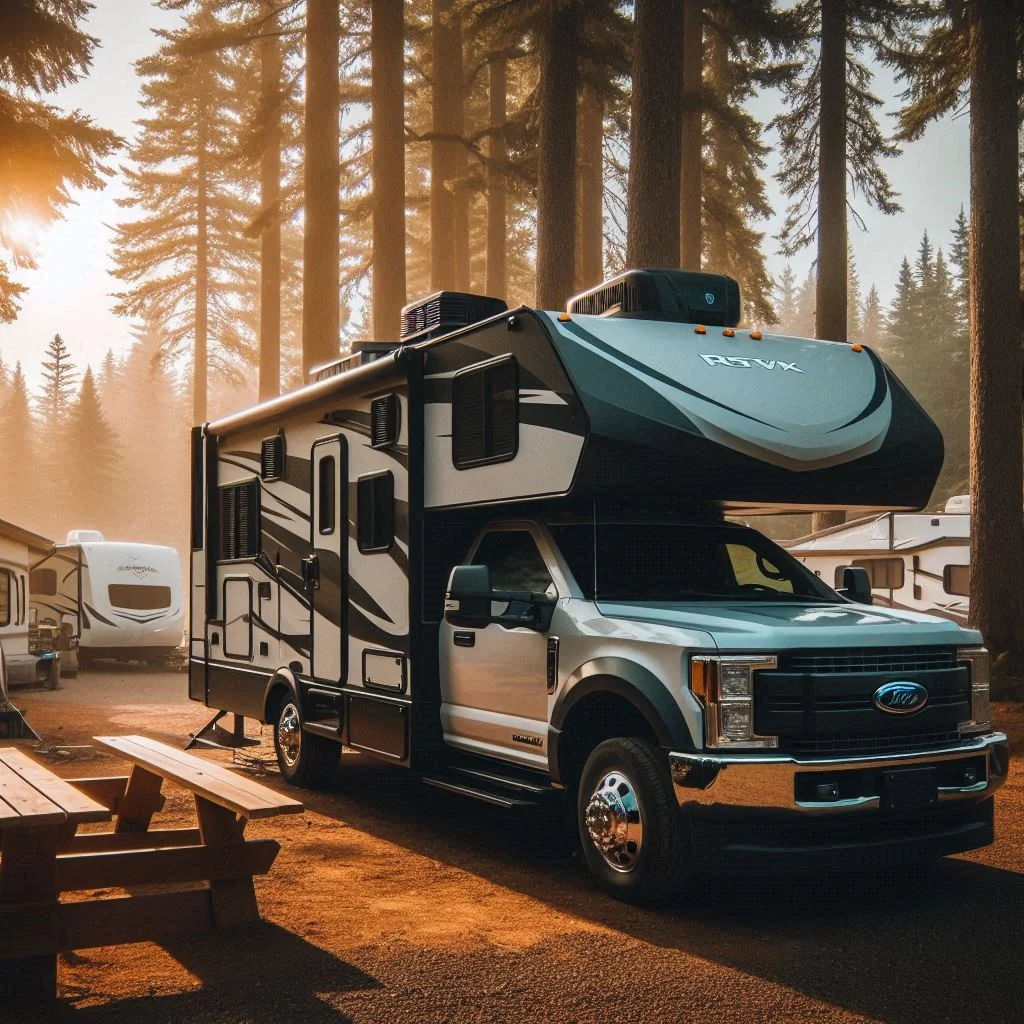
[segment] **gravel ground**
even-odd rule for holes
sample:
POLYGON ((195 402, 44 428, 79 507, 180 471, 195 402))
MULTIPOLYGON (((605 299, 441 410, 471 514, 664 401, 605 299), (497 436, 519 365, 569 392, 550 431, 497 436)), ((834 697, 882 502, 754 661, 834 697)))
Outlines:
MULTIPOLYGON (((264 923, 169 945, 144 944, 87 950, 60 960, 60 1004, 32 1015, 0 1013, 0 1020, 109 1024, 333 1022, 700 1022, 892 1022, 898 1024, 1019 1021, 1024 1018, 1024 984, 1020 948, 1024 916, 1024 777, 1019 756, 997 800, 998 842, 986 851, 946 860, 925 876, 702 882, 672 904, 653 910, 625 907, 595 890, 578 861, 552 852, 538 824, 418 786, 398 771, 346 752, 336 789, 304 795, 306 814, 253 823, 248 834, 278 838, 282 847, 274 869, 256 884, 264 923)), ((87 746, 93 734, 139 732, 177 743, 203 724, 210 712, 187 700, 184 674, 136 671, 82 674, 59 691, 14 694, 43 738, 39 756, 66 775, 115 774, 123 765, 87 746)), ((995 704, 994 717, 1020 748, 1024 740, 1024 708, 995 704)), ((188 799, 173 789, 162 819, 180 825, 192 817, 188 799)), ((284 788, 280 778, 270 773, 267 784, 284 788)), ((269 759, 268 746, 251 750, 269 759)))

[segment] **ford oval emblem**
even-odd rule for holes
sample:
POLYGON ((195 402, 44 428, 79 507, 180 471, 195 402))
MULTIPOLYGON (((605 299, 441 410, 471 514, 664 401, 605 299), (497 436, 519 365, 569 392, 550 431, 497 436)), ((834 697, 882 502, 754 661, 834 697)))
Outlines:
POLYGON ((910 681, 895 681, 883 685, 876 690, 873 695, 873 702, 876 708, 887 713, 898 714, 909 714, 922 710, 928 702, 928 692, 926 688, 918 683, 910 681))

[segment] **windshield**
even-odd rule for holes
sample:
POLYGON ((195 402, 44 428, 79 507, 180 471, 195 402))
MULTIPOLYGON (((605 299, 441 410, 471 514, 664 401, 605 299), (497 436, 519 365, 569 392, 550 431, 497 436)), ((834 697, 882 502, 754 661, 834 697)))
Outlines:
POLYGON ((728 600, 771 601, 788 600, 837 601, 837 594, 785 551, 752 529, 732 524, 665 524, 604 523, 593 525, 551 525, 551 532, 585 594, 590 598, 626 600, 673 601, 728 600))

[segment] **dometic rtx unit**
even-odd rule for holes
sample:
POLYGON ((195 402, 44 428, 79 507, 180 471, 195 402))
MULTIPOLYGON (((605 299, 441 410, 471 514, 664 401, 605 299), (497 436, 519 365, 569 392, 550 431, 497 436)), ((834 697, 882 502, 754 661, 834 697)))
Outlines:
POLYGON ((644 899, 669 891, 691 870, 854 868, 975 848, 992 842, 992 794, 1007 772, 1005 737, 988 726, 988 661, 978 633, 944 620, 866 605, 871 589, 863 569, 847 569, 838 592, 754 529, 727 521, 726 513, 921 507, 942 464, 942 437, 902 384, 868 348, 740 330, 738 286, 726 277, 643 269, 573 298, 566 313, 506 308, 497 300, 440 293, 403 311, 404 337, 375 359, 193 431, 190 695, 213 708, 273 723, 280 771, 293 784, 321 785, 337 770, 340 743, 415 771, 428 783, 509 808, 560 799, 575 819, 587 864, 606 888, 623 898, 644 899))

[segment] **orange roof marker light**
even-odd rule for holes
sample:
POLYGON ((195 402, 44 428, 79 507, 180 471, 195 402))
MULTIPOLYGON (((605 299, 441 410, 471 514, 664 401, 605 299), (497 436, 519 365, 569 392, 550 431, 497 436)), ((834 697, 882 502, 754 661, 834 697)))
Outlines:
POLYGON ((706 326, 702 325, 696 325, 694 329, 695 333, 700 335, 704 335, 708 332, 706 326))
POLYGON ((723 336, 730 338, 735 337, 735 330, 731 328, 725 328, 723 331, 723 336))
POLYGON ((563 312, 558 315, 558 321, 564 323, 571 322, 571 317, 569 313, 563 312))
POLYGON ((858 353, 863 351, 863 347, 860 343, 856 343, 852 345, 852 351, 858 353))
POLYGON ((751 340, 761 340, 763 336, 760 330, 754 329, 750 331, 750 335, 751 340))

